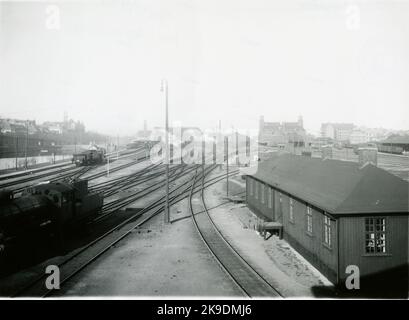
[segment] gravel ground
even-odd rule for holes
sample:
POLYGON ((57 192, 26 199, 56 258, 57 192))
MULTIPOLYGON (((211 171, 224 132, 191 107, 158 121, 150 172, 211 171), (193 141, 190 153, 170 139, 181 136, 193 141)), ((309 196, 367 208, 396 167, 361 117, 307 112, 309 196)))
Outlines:
POLYGON ((142 228, 136 231, 82 272, 65 285, 59 294, 66 296, 117 296, 162 297, 173 296, 192 297, 196 296, 227 297, 231 296, 242 297, 242 293, 215 261, 197 234, 190 216, 187 199, 171 208, 172 223, 168 225, 163 224, 163 215, 156 216, 142 228))

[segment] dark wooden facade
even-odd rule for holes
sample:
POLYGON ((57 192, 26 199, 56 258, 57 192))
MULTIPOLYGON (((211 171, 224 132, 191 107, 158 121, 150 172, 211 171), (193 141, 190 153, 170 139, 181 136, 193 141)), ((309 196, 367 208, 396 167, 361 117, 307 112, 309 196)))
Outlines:
POLYGON ((343 284, 347 276, 346 269, 348 265, 358 265, 361 277, 368 276, 397 268, 407 268, 408 262, 408 226, 409 222, 407 214, 396 214, 390 213, 381 215, 377 213, 373 215, 369 214, 344 216, 332 214, 312 205, 303 199, 298 198, 291 194, 253 176, 246 176, 246 198, 248 207, 259 216, 269 221, 282 222, 284 239, 332 282, 336 284, 343 284), (386 218, 386 254, 365 254, 365 218, 373 216, 386 218), (308 214, 313 219, 309 222, 313 230, 308 230, 308 214))
MULTIPOLYGON (((340 242, 339 251, 339 270, 344 271, 348 265, 359 265, 361 277, 367 277, 372 275, 381 274, 384 272, 392 272, 408 267, 408 227, 409 221, 407 215, 393 214, 384 214, 375 216, 380 217, 386 218, 386 253, 375 255, 365 253, 365 216, 347 216, 339 218, 339 236, 340 242)), ((344 272, 340 272, 340 281, 344 282, 346 275, 344 272)))

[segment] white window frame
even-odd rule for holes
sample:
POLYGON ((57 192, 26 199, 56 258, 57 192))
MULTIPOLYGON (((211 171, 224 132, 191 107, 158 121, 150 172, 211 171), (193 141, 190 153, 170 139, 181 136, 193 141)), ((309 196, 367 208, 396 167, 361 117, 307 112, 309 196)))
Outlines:
POLYGON ((249 182, 249 189, 250 189, 249 191, 251 196, 253 196, 254 193, 253 190, 254 192, 253 187, 254 179, 251 179, 250 177, 249 182))
POLYGON ((324 243, 327 247, 332 248, 332 223, 331 219, 328 215, 324 214, 324 220, 323 224, 324 230, 324 243))
POLYGON ((386 217, 364 217, 365 237, 365 254, 370 255, 383 255, 387 254, 387 221, 386 217))
POLYGON ((258 199, 258 185, 259 183, 256 179, 255 181, 255 199, 258 199))
POLYGON ((272 209, 272 193, 273 195, 272 189, 271 187, 268 187, 268 208, 272 209))
POLYGON ((290 196, 289 198, 289 221, 293 223, 294 223, 294 201, 290 196))
POLYGON ((264 204, 265 202, 265 195, 264 191, 265 193, 264 183, 261 183, 260 187, 261 193, 261 203, 264 204))
POLYGON ((312 235, 313 231, 313 219, 312 210, 311 206, 307 205, 306 220, 307 220, 306 223, 307 233, 311 235, 312 235))

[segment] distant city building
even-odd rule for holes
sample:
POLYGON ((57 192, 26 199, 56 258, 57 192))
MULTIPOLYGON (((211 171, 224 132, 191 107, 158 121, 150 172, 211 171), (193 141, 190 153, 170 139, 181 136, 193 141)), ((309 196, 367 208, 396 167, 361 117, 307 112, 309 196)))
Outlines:
POLYGON ((67 119, 63 122, 53 122, 47 121, 40 125, 36 124, 35 120, 26 120, 12 119, 6 118, 8 119, 0 119, 0 132, 3 134, 8 134, 25 135, 27 134, 32 135, 42 133, 51 133, 60 135, 66 133, 72 132, 85 133, 85 127, 82 123, 78 121, 76 122, 72 119, 67 120, 67 119))
POLYGON ((5 119, 0 119, 0 132, 3 133, 11 133, 12 131, 12 129, 10 123, 5 119))
POLYGON ((62 134, 63 132, 63 123, 57 122, 44 122, 43 125, 43 129, 47 130, 49 132, 58 134, 62 134))
POLYGON ((270 146, 277 146, 285 144, 290 144, 296 147, 301 147, 305 145, 306 133, 305 129, 303 127, 303 120, 300 116, 297 122, 264 122, 264 116, 261 116, 259 123, 259 143, 263 145, 270 146))
POLYGON ((339 142, 349 142, 350 140, 351 135, 354 129, 354 125, 351 123, 323 123, 321 126, 321 133, 322 137, 329 138, 339 142))
POLYGON ((349 140, 351 144, 362 144, 366 143, 370 141, 370 135, 366 132, 362 130, 358 129, 354 129, 356 130, 353 130, 350 136, 350 138, 349 140))
POLYGON ((0 158, 7 158, 19 156, 34 156, 52 154, 59 154, 62 145, 74 145, 94 141, 99 143, 107 141, 107 137, 97 133, 85 131, 85 127, 83 123, 69 119, 65 116, 63 122, 45 122, 41 124, 37 124, 34 120, 23 120, 6 118, 0 119, 0 158))
POLYGON ((22 134, 26 135, 27 133, 30 134, 34 134, 38 132, 39 130, 34 120, 24 120, 12 119, 6 118, 8 119, 0 119, 0 132, 4 134, 12 134, 10 133, 22 134))

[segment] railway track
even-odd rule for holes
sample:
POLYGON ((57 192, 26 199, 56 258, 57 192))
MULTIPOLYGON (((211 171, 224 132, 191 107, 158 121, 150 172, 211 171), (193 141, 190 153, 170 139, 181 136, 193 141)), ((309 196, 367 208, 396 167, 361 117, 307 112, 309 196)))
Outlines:
MULTIPOLYGON (((0 182, 1 181, 5 180, 5 182, 0 184, 0 189, 7 188, 24 184, 32 182, 46 178, 51 178, 52 181, 62 180, 68 178, 78 178, 92 169, 96 168, 98 166, 77 167, 72 164, 65 164, 55 168, 40 170, 38 175, 37 172, 31 175, 31 171, 20 174, 15 177, 9 177, 4 179, 0 178, 0 182), (14 181, 6 181, 11 179, 14 181), (83 168, 89 168, 87 170, 83 168), (20 178, 15 180, 15 178, 20 178), (46 171, 48 172, 41 172, 46 171)), ((146 156, 134 161, 114 167, 109 172, 115 172, 133 165, 146 158, 146 156)), ((104 170, 103 172, 97 173, 86 178, 95 179, 103 176, 106 174, 104 170)), ((18 187, 16 192, 23 190, 25 187, 18 187)), ((131 155, 135 155, 143 149, 137 150, 131 155)))
POLYGON ((241 289, 246 296, 251 297, 281 297, 281 295, 262 275, 255 270, 226 239, 219 230, 213 221, 208 211, 204 198, 205 178, 207 173, 203 173, 200 177, 196 173, 189 197, 189 204, 193 221, 197 231, 205 244, 214 257, 226 272, 241 289), (199 196, 195 196, 195 184, 200 184, 199 196))
MULTIPOLYGON (((85 246, 66 256, 62 262, 58 263, 60 271, 60 286, 63 286, 76 275, 129 235, 136 229, 140 227, 155 216, 163 212, 165 202, 164 197, 160 198, 151 202, 148 206, 131 216, 127 219, 109 230, 85 246)), ((12 297, 49 297, 58 294, 58 290, 50 290, 45 287, 45 280, 48 275, 41 275, 13 293, 12 297)), ((188 198, 192 188, 190 184, 195 174, 195 167, 183 172, 178 177, 182 179, 177 186, 171 189, 169 200, 171 205, 188 198)), ((227 175, 223 174, 205 182, 203 187, 207 187, 224 179, 227 175)), ((202 186, 193 185, 194 190, 197 192, 201 190, 202 186)), ((127 199, 121 204, 127 205, 129 201, 136 201, 133 199, 127 199)), ((228 174, 232 176, 239 171, 228 174)), ((209 167, 205 173, 213 169, 209 167)), ((117 207, 112 210, 118 210, 117 207)))
MULTIPOLYGON (((80 177, 84 175, 93 169, 97 168, 97 165, 93 166, 81 167, 70 167, 63 170, 60 169, 58 173, 53 172, 24 178, 16 181, 8 182, 0 185, 0 188, 8 188, 12 190, 15 193, 22 191, 31 185, 30 183, 34 183, 40 181, 45 178, 50 178, 50 181, 55 182, 60 180, 69 179, 75 179, 80 177), (10 188, 10 187, 16 186, 14 188, 10 188)), ((144 157, 137 160, 115 167, 110 170, 111 173, 130 167, 146 159, 145 157, 144 157)), ((104 171, 87 176, 86 179, 91 180, 99 178, 105 176, 107 172, 104 171)))
MULTIPOLYGON (((141 190, 133 193, 129 195, 109 202, 104 204, 101 213, 98 217, 93 220, 93 223, 100 221, 115 212, 154 192, 164 187, 165 183, 165 178, 156 181, 150 185, 145 187, 141 190)), ((185 170, 185 166, 181 166, 171 173, 169 182, 172 183, 177 182, 175 181, 183 176, 181 175, 187 175, 192 170, 185 170)), ((131 182, 124 186, 123 186, 121 190, 126 190, 135 186, 135 182, 131 182)), ((136 182, 138 185, 146 180, 136 182)), ((160 172, 159 175, 156 175, 156 178, 160 176, 160 172)))
POLYGON ((121 190, 125 187, 129 186, 134 182, 139 182, 144 179, 148 177, 152 177, 155 173, 149 174, 156 169, 157 169, 161 166, 158 164, 152 164, 130 175, 118 177, 119 178, 110 179, 109 181, 105 181, 94 185, 90 187, 90 191, 94 192, 101 193, 106 197, 108 197, 113 194, 121 190))
MULTIPOLYGON (((9 188, 15 186, 32 182, 43 179, 43 178, 52 177, 53 180, 60 180, 71 176, 79 173, 82 169, 83 168, 73 167, 70 167, 61 169, 57 172, 50 172, 28 177, 14 181, 7 182, 0 185, 0 188, 9 188)), ((17 192, 25 188, 23 187, 17 187, 12 189, 12 191, 17 192)))
POLYGON ((0 181, 2 181, 17 178, 25 176, 32 174, 49 170, 57 169, 56 172, 58 172, 59 168, 69 165, 71 165, 72 164, 68 161, 65 162, 57 165, 55 165, 50 168, 49 166, 39 167, 41 168, 30 169, 25 171, 13 173, 12 175, 1 175, 0 177, 0 181))
MULTIPOLYGON (((156 201, 153 201, 150 205, 133 215, 118 225, 114 227, 78 251, 69 256, 57 266, 60 268, 61 284, 62 286, 75 275, 124 238, 137 228, 142 225, 163 210, 164 201, 162 197, 156 201)), ((52 294, 52 290, 48 290, 45 285, 46 274, 36 279, 12 295, 15 297, 23 296, 34 297, 46 297, 52 294)), ((179 190, 185 185, 183 184, 171 191, 172 196, 170 199, 171 203, 174 203, 180 195, 177 191, 185 192, 188 190, 179 190)), ((131 199, 125 199, 122 205, 124 205, 131 199)), ((118 210, 118 207, 112 210, 118 210)))

